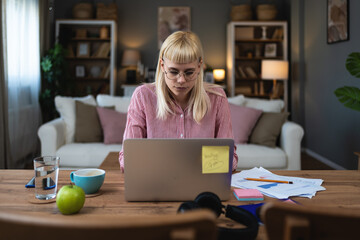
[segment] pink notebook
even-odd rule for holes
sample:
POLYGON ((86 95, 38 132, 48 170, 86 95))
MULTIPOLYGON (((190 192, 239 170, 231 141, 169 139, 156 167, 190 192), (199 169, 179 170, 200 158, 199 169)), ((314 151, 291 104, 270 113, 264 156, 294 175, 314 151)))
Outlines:
POLYGON ((258 190, 256 189, 234 189, 234 194, 237 199, 237 200, 242 201, 260 201, 264 200, 263 194, 258 190))

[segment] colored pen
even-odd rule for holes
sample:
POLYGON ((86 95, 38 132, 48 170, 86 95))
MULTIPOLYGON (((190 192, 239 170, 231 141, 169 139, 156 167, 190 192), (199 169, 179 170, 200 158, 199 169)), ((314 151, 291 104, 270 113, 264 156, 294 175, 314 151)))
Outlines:
POLYGON ((253 178, 243 178, 246 180, 259 181, 270 182, 285 183, 289 184, 293 184, 293 182, 291 181, 273 180, 269 179, 253 178))

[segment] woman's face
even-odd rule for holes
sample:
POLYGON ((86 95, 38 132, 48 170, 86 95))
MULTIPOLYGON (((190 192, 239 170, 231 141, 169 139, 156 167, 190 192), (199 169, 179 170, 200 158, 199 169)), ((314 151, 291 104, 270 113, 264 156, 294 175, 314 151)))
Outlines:
POLYGON ((196 61, 190 63, 178 64, 180 63, 175 63, 165 58, 164 58, 160 60, 161 62, 161 67, 163 72, 165 76, 165 81, 167 86, 170 90, 176 100, 183 101, 187 101, 190 95, 190 92, 194 86, 198 77, 200 71, 200 67, 202 62, 196 61))

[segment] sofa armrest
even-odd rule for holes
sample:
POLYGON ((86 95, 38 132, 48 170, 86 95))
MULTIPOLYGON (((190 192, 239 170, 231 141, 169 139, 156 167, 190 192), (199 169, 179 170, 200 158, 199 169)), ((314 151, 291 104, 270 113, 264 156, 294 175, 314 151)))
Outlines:
POLYGON ((303 137, 304 133, 304 131, 302 127, 298 124, 294 122, 288 121, 283 124, 281 131, 280 140, 280 147, 283 149, 287 156, 288 161, 288 165, 287 169, 290 170, 300 170, 301 168, 301 141, 303 137))
POLYGON ((65 144, 65 140, 66 126, 64 120, 60 118, 58 118, 41 125, 38 131, 38 135, 40 139, 41 145, 41 155, 44 156, 50 156, 48 155, 54 156, 56 155, 56 151, 63 145, 65 144))

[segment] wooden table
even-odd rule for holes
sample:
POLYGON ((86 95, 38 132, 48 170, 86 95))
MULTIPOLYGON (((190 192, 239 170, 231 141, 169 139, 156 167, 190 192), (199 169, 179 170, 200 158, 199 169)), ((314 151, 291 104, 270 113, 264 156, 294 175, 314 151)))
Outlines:
POLYGON ((100 169, 109 170, 118 170, 120 169, 119 158, 119 152, 110 152, 99 167, 100 169))
MULTIPOLYGON (((0 170, 0 211, 14 211, 24 214, 48 216, 50 215, 66 219, 73 217, 85 221, 87 216, 92 215, 100 217, 106 215, 121 215, 128 216, 132 215, 143 216, 166 214, 175 214, 181 202, 126 202, 124 198, 124 175, 118 170, 106 170, 106 174, 105 181, 101 189, 101 195, 86 199, 83 209, 77 215, 66 216, 62 215, 58 210, 55 202, 47 204, 35 204, 28 201, 34 198, 34 189, 27 189, 23 186, 34 174, 33 170, 0 170)), ((290 176, 325 179, 323 185, 327 190, 317 193, 313 199, 294 197, 293 199, 304 205, 315 205, 323 207, 350 208, 360 212, 360 172, 355 170, 354 171, 344 170, 312 170, 307 171, 273 171, 277 174, 290 176)), ((65 170, 60 170, 59 177, 59 187, 70 183, 69 175, 71 171, 65 170)), ((229 204, 238 205, 256 203, 258 202, 238 202, 230 192, 230 200, 225 202, 224 205, 229 204)), ((229 220, 222 215, 218 220, 220 226, 236 226, 229 220)), ((261 225, 257 239, 266 239, 265 229, 261 225)), ((265 201, 277 201, 276 199, 270 198, 265 196, 265 201)))

